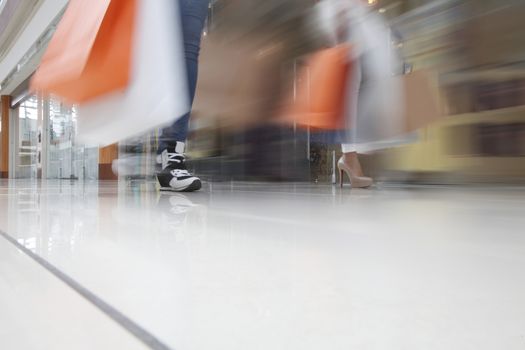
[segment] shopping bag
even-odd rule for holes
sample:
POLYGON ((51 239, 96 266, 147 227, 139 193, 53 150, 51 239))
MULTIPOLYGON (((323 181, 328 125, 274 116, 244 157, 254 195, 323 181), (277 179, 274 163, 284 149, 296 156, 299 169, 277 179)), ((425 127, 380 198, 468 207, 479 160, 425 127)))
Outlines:
POLYGON ((131 62, 130 56, 136 9, 136 0, 71 0, 55 32, 43 57, 40 65, 32 79, 31 90, 57 95, 67 102, 74 103, 84 102, 106 93, 125 88, 129 82, 130 66, 131 62))
POLYGON ((427 126, 437 121, 444 115, 437 81, 431 72, 423 70, 396 77, 401 80, 404 88, 404 105, 405 127, 407 132, 414 131, 427 126))
POLYGON ((137 14, 135 22, 135 34, 132 41, 130 83, 124 91, 104 95, 79 105, 78 110, 78 141, 94 145, 106 145, 147 131, 155 127, 159 127, 171 122, 189 111, 189 100, 187 88, 187 77, 184 56, 179 9, 176 2, 172 0, 137 0, 137 14))
POLYGON ((356 124, 356 134, 355 143, 359 143, 361 149, 369 151, 393 147, 415 141, 415 131, 428 126, 437 121, 444 115, 440 99, 437 81, 431 72, 423 70, 413 72, 409 74, 386 77, 382 75, 375 79, 361 82, 358 101, 359 112, 356 124))
POLYGON ((267 122, 270 117, 274 115, 275 104, 279 99, 279 91, 280 75, 283 59, 283 49, 277 48, 272 43, 266 44, 262 35, 252 34, 245 38, 239 38, 235 40, 224 40, 220 33, 214 33, 207 36, 203 42, 199 64, 199 78, 196 95, 192 110, 200 120, 213 118, 213 123, 218 122, 236 130, 243 129, 262 122, 267 122))
POLYGON ((295 99, 291 98, 285 105, 283 113, 285 119, 298 125, 317 128, 334 130, 344 128, 346 124, 345 108, 346 86, 354 65, 349 59, 350 45, 339 45, 334 47, 319 51, 312 56, 300 74, 297 83, 295 99))

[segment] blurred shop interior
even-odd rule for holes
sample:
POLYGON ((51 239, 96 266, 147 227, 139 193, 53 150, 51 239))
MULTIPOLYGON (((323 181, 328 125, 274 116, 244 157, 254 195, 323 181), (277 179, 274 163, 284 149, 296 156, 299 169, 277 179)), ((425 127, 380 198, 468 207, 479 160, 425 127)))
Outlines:
MULTIPOLYGON (((418 183, 522 183, 525 179, 525 29, 522 22, 525 17, 525 2, 518 0, 367 0, 372 9, 386 18, 392 29, 393 44, 402 58, 404 72, 429 71, 436 75, 444 114, 440 120, 411 134, 408 142, 364 152, 363 165, 372 176, 383 181, 418 183)), ((240 180, 332 182, 336 179, 335 161, 340 155, 340 141, 333 134, 278 123, 275 116, 275 101, 299 85, 297 71, 308 54, 317 48, 315 35, 309 26, 308 13, 315 1, 305 0, 234 1, 216 0, 210 4, 208 20, 204 34, 199 83, 189 141, 190 167, 205 179, 217 181, 240 180), (219 102, 207 98, 214 85, 235 85, 220 103, 244 104, 228 113, 214 114, 214 105, 219 102), (218 45, 247 53, 234 65, 222 56, 218 45)), ((75 142, 77 109, 51 97, 33 95, 28 92, 29 81, 68 1, 40 1, 6 0, 0 18, 1 164, 1 176, 11 178, 92 180, 117 178, 110 165, 117 157, 131 157, 131 170, 121 176, 140 179, 152 177, 154 159, 160 131, 152 131, 135 139, 102 148, 85 146, 75 142)))

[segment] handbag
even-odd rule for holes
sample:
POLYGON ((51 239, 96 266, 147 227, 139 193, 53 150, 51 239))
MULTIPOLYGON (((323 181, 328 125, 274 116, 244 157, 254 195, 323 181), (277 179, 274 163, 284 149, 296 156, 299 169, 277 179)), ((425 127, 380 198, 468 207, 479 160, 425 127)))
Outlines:
POLYGON ((31 81, 31 90, 55 95, 70 103, 81 103, 110 92, 123 89, 129 84, 131 59, 131 49, 136 13, 136 0, 71 0, 55 32, 43 57, 40 65, 31 81))

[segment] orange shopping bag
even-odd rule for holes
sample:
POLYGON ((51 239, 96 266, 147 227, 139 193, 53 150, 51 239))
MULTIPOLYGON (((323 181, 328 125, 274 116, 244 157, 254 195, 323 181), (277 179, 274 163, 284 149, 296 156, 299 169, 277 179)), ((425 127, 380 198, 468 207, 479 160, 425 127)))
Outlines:
POLYGON ((353 66, 349 59, 350 45, 340 45, 335 47, 322 50, 316 53, 309 59, 308 63, 301 73, 295 101, 288 104, 285 110, 284 115, 287 121, 295 122, 299 125, 317 128, 334 130, 344 128, 345 124, 344 112, 345 108, 346 86, 353 66))
POLYGON ((87 101, 101 95, 124 88, 129 84, 131 57, 131 50, 136 8, 136 0, 71 0, 64 15, 57 28, 42 59, 40 66, 32 79, 31 86, 32 90, 56 95, 71 103, 78 103, 87 101))

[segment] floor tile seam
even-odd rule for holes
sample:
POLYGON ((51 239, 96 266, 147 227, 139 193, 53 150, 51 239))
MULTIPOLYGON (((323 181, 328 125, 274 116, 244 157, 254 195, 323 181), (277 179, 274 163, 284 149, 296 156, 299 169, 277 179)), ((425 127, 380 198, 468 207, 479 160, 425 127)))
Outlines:
POLYGON ((148 347, 154 350, 171 350, 173 349, 165 344, 152 334, 120 311, 82 285, 74 279, 37 254, 33 252, 20 243, 13 237, 0 229, 0 236, 34 261, 73 290, 108 317, 118 324, 133 336, 148 347))
MULTIPOLYGON (((262 195, 260 194, 267 195, 278 195, 297 196, 301 196, 324 197, 334 197, 333 193, 327 193, 329 192, 323 193, 291 192, 272 191, 246 190, 242 190, 236 189, 232 191, 219 189, 213 191, 212 194, 224 194, 224 193, 228 194, 232 193, 234 194, 238 193, 247 194, 245 193, 253 194, 262 195)), ((334 194, 336 195, 339 193, 334 194)))

